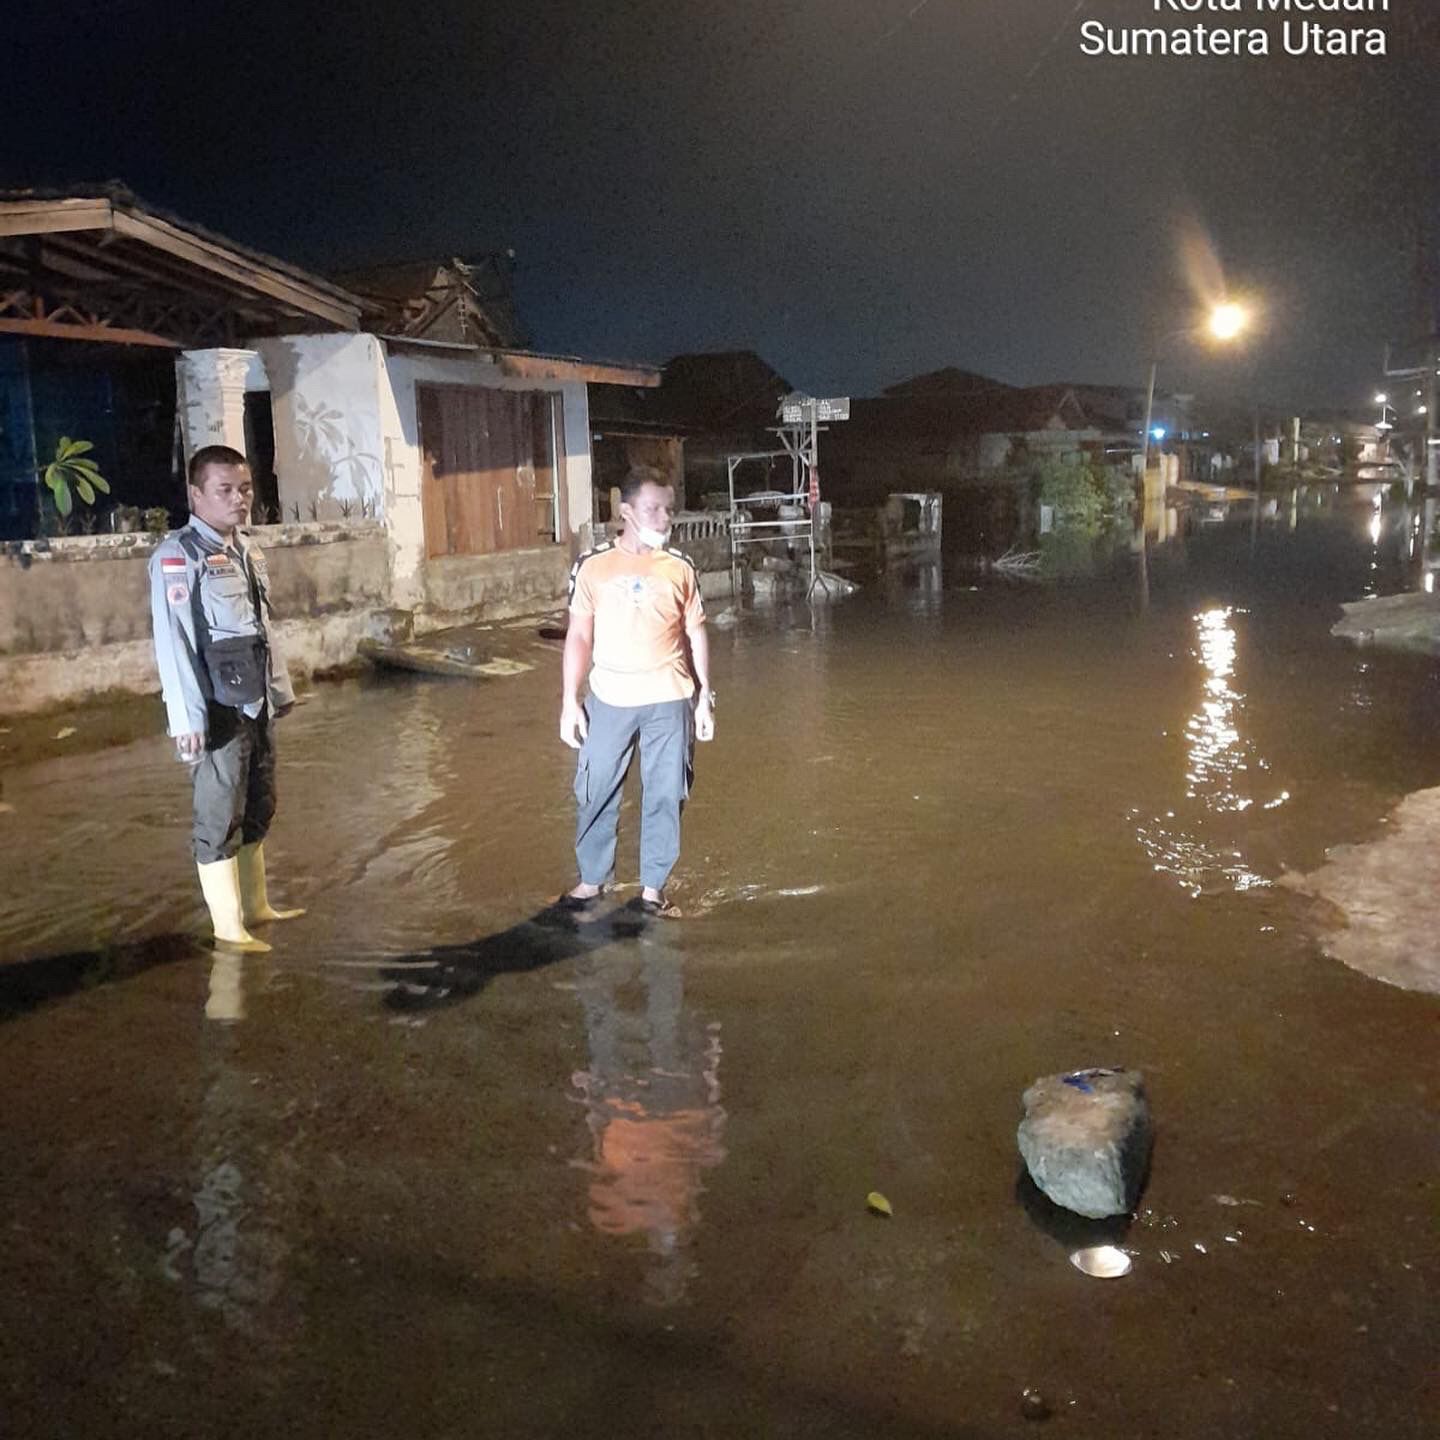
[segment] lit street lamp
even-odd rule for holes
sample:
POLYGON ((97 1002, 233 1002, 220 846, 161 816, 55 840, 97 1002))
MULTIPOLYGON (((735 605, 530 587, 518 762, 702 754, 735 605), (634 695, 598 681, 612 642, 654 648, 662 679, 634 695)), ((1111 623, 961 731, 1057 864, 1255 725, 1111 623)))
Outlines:
MULTIPOLYGON (((1148 471, 1148 454, 1152 436, 1158 442, 1164 440, 1165 432, 1161 427, 1152 427, 1154 397, 1160 351, 1168 340, 1193 333, 1202 327, 1191 325, 1174 332, 1157 342, 1155 356, 1150 366, 1142 441, 1140 476, 1143 502, 1143 489, 1148 471)), ((1204 327, 1213 338, 1223 343, 1234 341, 1248 328, 1250 317, 1246 307, 1234 302, 1224 302, 1213 307, 1205 323, 1204 327)))
POLYGON ((1216 306, 1209 317, 1209 329, 1214 338, 1223 342, 1227 342, 1239 336, 1248 325, 1248 316, 1243 306, 1232 302, 1227 302, 1216 306))

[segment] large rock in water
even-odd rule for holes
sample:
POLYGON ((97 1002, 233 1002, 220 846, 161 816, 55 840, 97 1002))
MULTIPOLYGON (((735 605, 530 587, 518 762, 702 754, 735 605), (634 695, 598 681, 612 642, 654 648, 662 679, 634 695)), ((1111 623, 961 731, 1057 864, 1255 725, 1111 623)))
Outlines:
POLYGON ((1142 1074, 1129 1070, 1094 1069, 1040 1078, 1024 1092, 1025 1115, 1016 1134, 1020 1150, 1034 1183, 1055 1203, 1088 1218, 1101 1219, 1133 1210, 1147 1171, 1152 1141, 1152 1129, 1142 1074))

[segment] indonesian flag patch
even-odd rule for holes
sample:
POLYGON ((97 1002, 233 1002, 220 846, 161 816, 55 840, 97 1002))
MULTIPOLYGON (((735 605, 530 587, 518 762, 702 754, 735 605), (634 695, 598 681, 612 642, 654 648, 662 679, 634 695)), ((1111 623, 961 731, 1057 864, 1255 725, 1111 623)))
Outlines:
POLYGON ((174 573, 184 574, 187 564, 186 560, 181 556, 163 556, 161 560, 161 568, 163 573, 168 576, 174 573))

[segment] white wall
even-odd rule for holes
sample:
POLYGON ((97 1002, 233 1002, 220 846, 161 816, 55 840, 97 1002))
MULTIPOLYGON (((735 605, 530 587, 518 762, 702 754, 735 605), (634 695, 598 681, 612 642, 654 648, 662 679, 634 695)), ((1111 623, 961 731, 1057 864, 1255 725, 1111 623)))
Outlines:
POLYGON ((384 517, 385 479, 381 421, 381 396, 384 363, 380 340, 368 334, 332 333, 256 340, 269 380, 275 431, 275 465, 284 520, 302 520, 338 520, 348 505, 351 517, 384 517))
MULTIPOLYGON (((428 603, 416 385, 432 383, 557 392, 563 397, 567 540, 589 543, 592 463, 587 386, 579 382, 545 382, 504 376, 494 363, 443 352, 389 354, 382 339, 368 334, 335 333, 262 339, 253 342, 268 380, 274 418, 276 471, 284 520, 323 521, 341 519, 347 505, 353 520, 367 515, 386 521, 393 605, 416 610, 428 603)), ((243 393, 239 355, 236 351, 231 388, 243 393)))

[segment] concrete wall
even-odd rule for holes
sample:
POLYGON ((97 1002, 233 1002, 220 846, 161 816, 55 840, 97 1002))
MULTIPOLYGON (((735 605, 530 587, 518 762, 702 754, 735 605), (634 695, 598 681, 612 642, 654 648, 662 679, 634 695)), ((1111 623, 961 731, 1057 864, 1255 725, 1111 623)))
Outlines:
MULTIPOLYGON (((0 713, 20 714, 120 691, 142 694, 159 692, 152 650, 147 565, 157 539, 146 534, 19 542, 0 546, 0 713)), ((388 562, 382 527, 371 524, 261 527, 252 532, 267 555, 281 631, 293 673, 301 676, 349 662, 377 612, 388 605, 388 562)))
POLYGON ((472 618, 482 610, 485 620, 505 618, 561 605, 566 597, 571 559, 569 548, 557 545, 540 549, 511 551, 476 557, 457 556, 432 559, 426 565, 426 606, 415 614, 415 633, 424 633, 472 618))
POLYGON ((340 333, 263 339, 254 342, 268 377, 275 431, 275 467, 284 520, 305 522, 341 520, 348 506, 351 518, 384 516, 385 485, 381 392, 386 383, 382 341, 372 335, 340 333))

